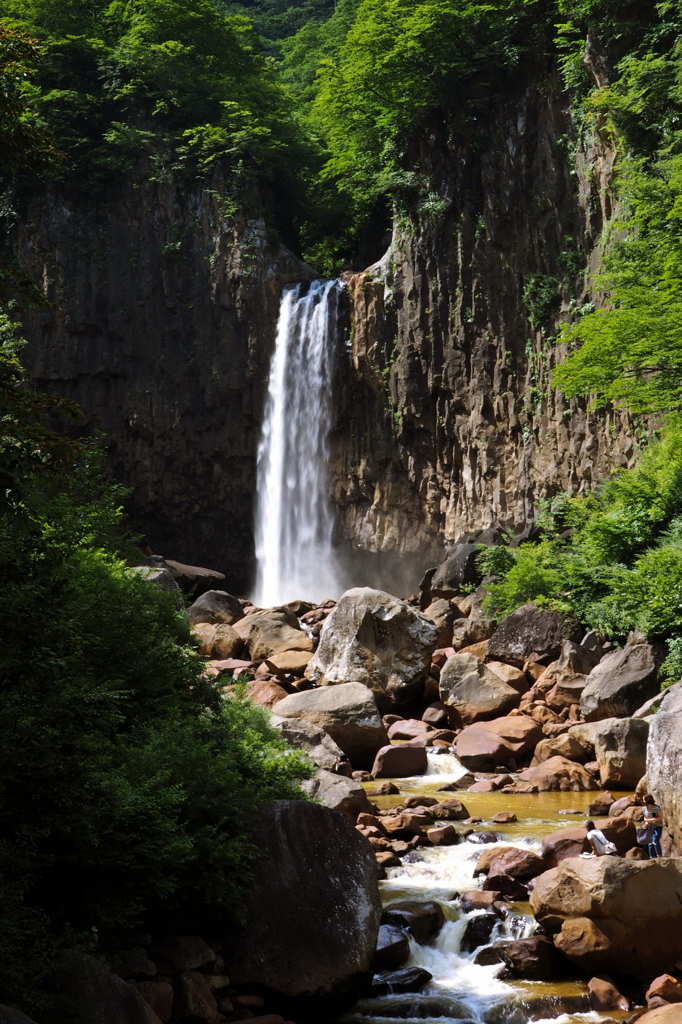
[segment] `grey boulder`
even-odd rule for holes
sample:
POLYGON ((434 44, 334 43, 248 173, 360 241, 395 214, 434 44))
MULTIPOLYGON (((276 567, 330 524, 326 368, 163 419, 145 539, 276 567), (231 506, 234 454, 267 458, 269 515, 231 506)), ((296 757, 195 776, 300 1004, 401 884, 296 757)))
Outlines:
POLYGON ((279 801, 262 813, 254 835, 261 854, 246 902, 245 925, 240 929, 228 928, 224 944, 226 971, 233 986, 271 996, 293 1015, 337 1014, 357 1000, 371 978, 381 915, 377 863, 371 846, 344 816, 317 804, 300 801, 279 801))
POLYGON ((543 661, 558 659, 564 639, 579 641, 582 632, 575 621, 556 612, 537 608, 533 603, 528 603, 502 619, 490 640, 488 654, 490 660, 502 661, 522 667, 531 654, 535 654, 543 661))
POLYGON ((289 695, 277 703, 277 715, 286 718, 302 718, 324 730, 348 757, 355 768, 370 769, 378 750, 389 742, 373 693, 364 684, 352 682, 333 686, 323 687, 289 695))
POLYGON ((161 1024, 160 1019, 142 996, 134 984, 121 979, 96 957, 72 950, 59 954, 52 973, 57 991, 68 1003, 72 1011, 75 1024, 161 1024))
POLYGON ((345 592, 326 620, 320 634, 319 646, 306 671, 307 677, 322 686, 327 686, 359 682, 371 689, 383 714, 400 707, 423 693, 423 685, 439 633, 438 627, 426 616, 405 602, 382 591, 365 588, 356 588, 345 592))
POLYGON ((646 770, 646 755, 649 723, 641 719, 611 718, 599 722, 595 734, 594 746, 596 759, 599 765, 601 786, 619 789, 634 789, 646 770))
POLYGON ((518 706, 521 700, 521 694, 494 673, 475 655, 464 652, 450 657, 441 670, 439 685, 440 700, 447 709, 456 709, 465 725, 480 721, 502 717, 518 706))
POLYGON ((360 813, 373 813, 374 809, 362 785, 354 780, 323 770, 319 769, 314 777, 301 783, 301 787, 306 794, 316 802, 344 814, 354 825, 360 813))
POLYGON ((340 760, 344 760, 344 752, 325 730, 315 725, 303 718, 290 718, 273 713, 270 720, 271 724, 292 746, 302 750, 316 763, 319 768, 332 773, 340 760))
POLYGON ((651 645, 640 633, 631 633, 625 648, 606 655, 588 676, 580 701, 582 715, 587 722, 596 721, 612 717, 626 717, 632 715, 643 703, 656 695, 659 691, 658 672, 658 661, 651 645))
POLYGON ((473 543, 464 543, 455 546, 448 557, 435 571, 430 581, 429 588, 431 594, 435 597, 448 599, 454 597, 459 591, 462 585, 469 585, 480 582, 481 575, 476 566, 476 558, 478 554, 478 546, 473 543))
POLYGON ((665 695, 660 708, 651 721, 647 749, 646 773, 648 786, 661 808, 664 822, 678 851, 682 851, 682 775, 682 688, 675 686, 665 695))
POLYGON ((198 623, 225 624, 231 625, 244 617, 243 609, 238 599, 224 591, 208 590, 203 594, 188 608, 187 613, 189 621, 192 626, 198 623))

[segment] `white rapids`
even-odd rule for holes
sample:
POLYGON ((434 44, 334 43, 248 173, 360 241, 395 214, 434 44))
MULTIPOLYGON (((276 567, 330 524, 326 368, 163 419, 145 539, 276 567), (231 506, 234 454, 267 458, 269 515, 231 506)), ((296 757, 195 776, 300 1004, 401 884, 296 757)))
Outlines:
POLYGON ((257 463, 257 502, 255 528, 257 571, 254 603, 266 607, 281 605, 301 596, 317 601, 340 596, 332 542, 333 516, 328 480, 329 444, 332 411, 331 392, 336 336, 336 312, 339 282, 332 279, 284 289, 282 296, 257 463))

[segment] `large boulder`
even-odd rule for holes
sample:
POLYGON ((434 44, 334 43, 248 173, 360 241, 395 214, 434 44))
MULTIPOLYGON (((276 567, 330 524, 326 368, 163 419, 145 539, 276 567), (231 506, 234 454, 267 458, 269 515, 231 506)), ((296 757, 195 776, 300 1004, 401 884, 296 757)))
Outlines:
POLYGON ((682 1004, 677 1003, 666 1006, 662 1006, 647 1012, 638 1018, 637 1024, 669 1024, 682 1024, 682 1004))
POLYGON ((436 643, 436 648, 443 648, 451 645, 453 636, 453 624, 455 620, 461 618, 461 613, 454 603, 442 598, 440 598, 433 602, 425 609, 424 614, 433 621, 439 631, 436 643))
POLYGON ((355 768, 370 769, 378 750, 388 743, 388 737, 372 691, 360 683, 347 683, 336 686, 314 689, 290 695, 277 703, 277 715, 287 718, 302 718, 326 731, 350 759, 355 768))
POLYGON ((553 756, 543 762, 520 773, 519 780, 538 786, 538 791, 584 791, 595 790, 599 788, 595 780, 580 764, 570 761, 560 756, 553 756))
POLYGON ((240 620, 244 617, 243 609, 238 599, 224 591, 208 590, 203 594, 188 608, 187 613, 190 625, 194 625, 198 623, 225 624, 231 625, 240 620))
POLYGON ((421 694, 439 632, 438 628, 431 620, 408 604, 382 591, 365 588, 356 588, 345 592, 325 621, 318 648, 306 671, 307 677, 323 686, 360 682, 372 689, 382 714, 402 707, 421 694))
POLYGON ((300 801, 278 801, 261 814, 254 838, 261 852, 246 901, 245 925, 237 930, 231 925, 224 937, 225 967, 233 986, 274 996, 278 1005, 290 1007, 292 1015, 336 1014, 352 1004, 363 992, 371 976, 381 916, 377 863, 371 846, 344 816, 317 804, 300 801))
POLYGON ((270 721, 272 726, 293 746, 304 751, 315 762, 319 768, 332 773, 339 762, 344 759, 344 752, 325 730, 315 725, 303 718, 288 718, 273 712, 270 721))
POLYGON ((318 803, 342 813, 354 823, 360 813, 372 813, 374 808, 370 802, 362 785, 354 780, 319 768, 314 777, 301 783, 301 787, 307 795, 318 803))
POLYGON ((593 758, 589 757, 584 747, 577 738, 566 733, 560 733, 559 735, 542 739, 536 746, 532 763, 533 767, 555 756, 559 756, 570 761, 575 761, 579 763, 585 763, 593 758))
POLYGON ((555 943, 569 960, 591 974, 605 971, 615 976, 633 975, 642 981, 649 982, 660 973, 674 971, 674 965, 682 956, 682 860, 660 859, 644 862, 622 858, 602 857, 589 859, 574 858, 566 860, 537 879, 530 901, 535 916, 546 929, 556 934, 555 943))
POLYGON ((501 718, 488 722, 481 722, 465 728, 456 738, 455 747, 457 757, 465 767, 471 770, 492 770, 498 765, 507 765, 518 760, 534 748, 542 736, 542 727, 528 716, 519 715, 501 718))
POLYGON ((589 674, 580 699, 581 712, 586 722, 597 721, 612 717, 626 717, 632 715, 647 700, 654 696, 659 691, 658 672, 658 660, 653 649, 644 636, 632 632, 624 649, 607 654, 589 674))
POLYGON ((439 685, 440 701, 445 705, 446 709, 451 708, 458 712, 464 724, 470 724, 503 716, 519 705, 521 698, 519 692, 486 667, 484 663, 473 654, 462 653, 451 656, 441 670, 439 685))
POLYGON ((123 980, 96 957, 74 950, 67 950, 58 955, 52 973, 53 982, 57 993, 68 1006, 73 1016, 74 1024, 161 1024, 160 1019, 145 1000, 134 984, 123 980))
POLYGON ((646 771, 646 755, 649 723, 640 719, 610 718, 599 722, 595 735, 595 754, 600 770, 600 778, 602 786, 618 789, 634 789, 646 771))
POLYGON ((676 687, 663 699, 660 709, 651 720, 647 749, 646 773, 648 786, 661 807, 664 823, 678 851, 682 851, 682 749, 682 688, 676 687))
MULTIPOLYGON (((582 853, 589 853, 591 849, 584 825, 579 825, 557 830, 544 838, 542 846, 542 856, 548 867, 556 867, 561 861, 573 857, 577 857, 582 853)), ((628 851, 636 846, 636 828, 632 819, 621 817, 599 819, 594 823, 616 847, 619 855, 624 856, 628 851)))
POLYGON ((429 591, 434 597, 450 599, 458 594, 462 585, 469 585, 480 582, 481 575, 476 566, 476 558, 478 554, 478 547, 473 542, 455 545, 448 557, 441 565, 436 568, 430 580, 429 591))
POLYGON ((289 608, 285 606, 278 608, 271 608, 248 616, 232 625, 235 630, 244 641, 248 649, 251 660, 257 663, 286 651, 313 651, 313 641, 301 628, 295 613, 289 608))
POLYGON ((509 663, 522 667, 531 654, 535 654, 545 662, 558 658, 564 639, 579 640, 581 632, 575 621, 555 612, 537 608, 534 604, 530 603, 517 609, 501 621, 490 641, 488 652, 489 659, 509 663))
POLYGON ((520 881, 528 881, 545 872, 548 866, 545 860, 531 851, 517 847, 496 847, 482 853, 478 860, 474 870, 474 875, 491 873, 495 875, 505 874, 520 881))
POLYGON ((386 745, 377 752, 372 768, 372 775, 376 778, 401 778, 424 774, 427 770, 428 760, 425 745, 418 743, 403 743, 405 744, 386 745))

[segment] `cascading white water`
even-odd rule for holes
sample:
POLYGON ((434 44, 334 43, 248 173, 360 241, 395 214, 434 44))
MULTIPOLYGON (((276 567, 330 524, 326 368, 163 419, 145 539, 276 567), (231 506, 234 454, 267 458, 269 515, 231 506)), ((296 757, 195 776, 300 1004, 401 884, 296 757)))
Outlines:
POLYGON ((336 312, 339 287, 338 281, 314 281, 307 287, 299 285, 285 289, 282 296, 257 465, 257 502, 255 530, 257 574, 254 602, 261 606, 280 605, 296 598, 319 600, 338 597, 337 571, 332 546, 333 515, 328 485, 329 435, 331 424, 331 391, 336 331, 336 312))

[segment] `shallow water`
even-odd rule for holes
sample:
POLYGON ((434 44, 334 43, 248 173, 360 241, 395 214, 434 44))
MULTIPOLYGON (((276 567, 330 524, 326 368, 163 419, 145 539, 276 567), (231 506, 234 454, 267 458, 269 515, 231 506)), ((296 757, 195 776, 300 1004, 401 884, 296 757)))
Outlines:
MULTIPOLYGON (((525 1024, 530 1021, 564 1024, 595 1023, 608 1018, 626 1018, 628 1014, 601 1014, 590 1011, 585 981, 535 982, 521 980, 504 981, 495 977, 501 965, 480 966, 473 962, 481 947, 470 953, 460 951, 468 920, 483 911, 463 912, 454 896, 481 886, 473 871, 482 850, 497 846, 517 846, 539 853, 543 837, 559 829, 582 823, 594 793, 551 793, 529 794, 471 793, 464 790, 436 792, 445 782, 456 781, 465 771, 454 756, 429 753, 429 772, 424 776, 392 780, 400 790, 400 795, 370 798, 382 809, 400 804, 407 795, 415 794, 460 799, 472 815, 484 819, 473 827, 478 831, 495 831, 502 837, 498 843, 479 845, 466 841, 451 847, 418 849, 418 860, 388 870, 388 878, 380 883, 383 906, 405 900, 439 900, 447 920, 439 935, 423 946, 411 939, 411 955, 406 965, 426 968, 433 976, 430 983, 418 993, 388 995, 362 1000, 341 1019, 366 1024, 417 1024, 459 1021, 474 1024, 525 1024), (492 816, 502 810, 515 812, 518 822, 502 825, 491 822, 492 816), (577 810, 580 814, 563 814, 559 812, 577 810)), ((491 945, 532 935, 536 925, 528 903, 509 903, 510 915, 498 924, 491 938, 491 945)))

